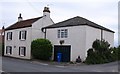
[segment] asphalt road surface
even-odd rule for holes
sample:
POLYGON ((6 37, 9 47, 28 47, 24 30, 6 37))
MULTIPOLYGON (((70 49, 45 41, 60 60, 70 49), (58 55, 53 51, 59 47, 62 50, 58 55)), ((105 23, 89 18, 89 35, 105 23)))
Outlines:
POLYGON ((50 65, 45 63, 41 63, 37 62, 36 64, 36 62, 23 60, 11 58, 5 57, 3 57, 2 60, 2 71, 7 72, 118 72, 118 62, 114 62, 106 64, 96 65, 87 65, 75 66, 69 65, 71 66, 66 66, 54 65, 50 65))

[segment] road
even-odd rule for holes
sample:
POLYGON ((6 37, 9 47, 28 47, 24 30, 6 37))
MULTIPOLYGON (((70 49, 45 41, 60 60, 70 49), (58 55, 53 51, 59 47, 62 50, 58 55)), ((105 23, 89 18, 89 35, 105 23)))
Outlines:
POLYGON ((50 65, 45 63, 41 63, 23 60, 11 58, 5 57, 3 57, 2 64, 2 70, 6 72, 118 72, 118 62, 114 62, 106 64, 98 65, 87 65, 75 66, 69 65, 71 66, 64 66, 54 65, 50 65))

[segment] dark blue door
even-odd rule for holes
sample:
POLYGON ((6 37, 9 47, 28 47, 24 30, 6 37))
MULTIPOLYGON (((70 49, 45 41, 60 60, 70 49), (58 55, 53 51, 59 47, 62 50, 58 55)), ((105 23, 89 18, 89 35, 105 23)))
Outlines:
POLYGON ((70 45, 55 45, 54 48, 54 61, 58 61, 57 54, 59 53, 63 54, 61 56, 61 62, 70 62, 70 59, 71 47, 70 45))

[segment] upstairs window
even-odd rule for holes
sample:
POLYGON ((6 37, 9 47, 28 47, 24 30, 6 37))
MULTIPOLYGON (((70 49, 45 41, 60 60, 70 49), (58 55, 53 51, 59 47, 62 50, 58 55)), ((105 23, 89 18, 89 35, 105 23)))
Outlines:
POLYGON ((60 29, 62 30, 58 30, 58 38, 67 38, 68 36, 68 29, 60 29))
POLYGON ((6 46, 6 54, 11 55, 12 53, 12 47, 10 46, 6 46))
POLYGON ((7 35, 7 40, 12 40, 12 32, 8 32, 7 35))
POLYGON ((22 56, 26 56, 26 47, 19 47, 19 55, 22 56))
POLYGON ((19 39, 22 40, 26 40, 26 37, 27 31, 20 31, 19 35, 19 39))

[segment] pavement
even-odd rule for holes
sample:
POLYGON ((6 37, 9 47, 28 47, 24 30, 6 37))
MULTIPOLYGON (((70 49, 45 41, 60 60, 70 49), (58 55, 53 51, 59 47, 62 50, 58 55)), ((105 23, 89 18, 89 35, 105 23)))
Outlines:
POLYGON ((35 59, 31 61, 31 62, 44 64, 45 65, 53 65, 66 66, 80 66, 87 65, 83 63, 79 63, 73 62, 74 63, 66 62, 59 62, 51 61, 47 61, 37 60, 35 59))

